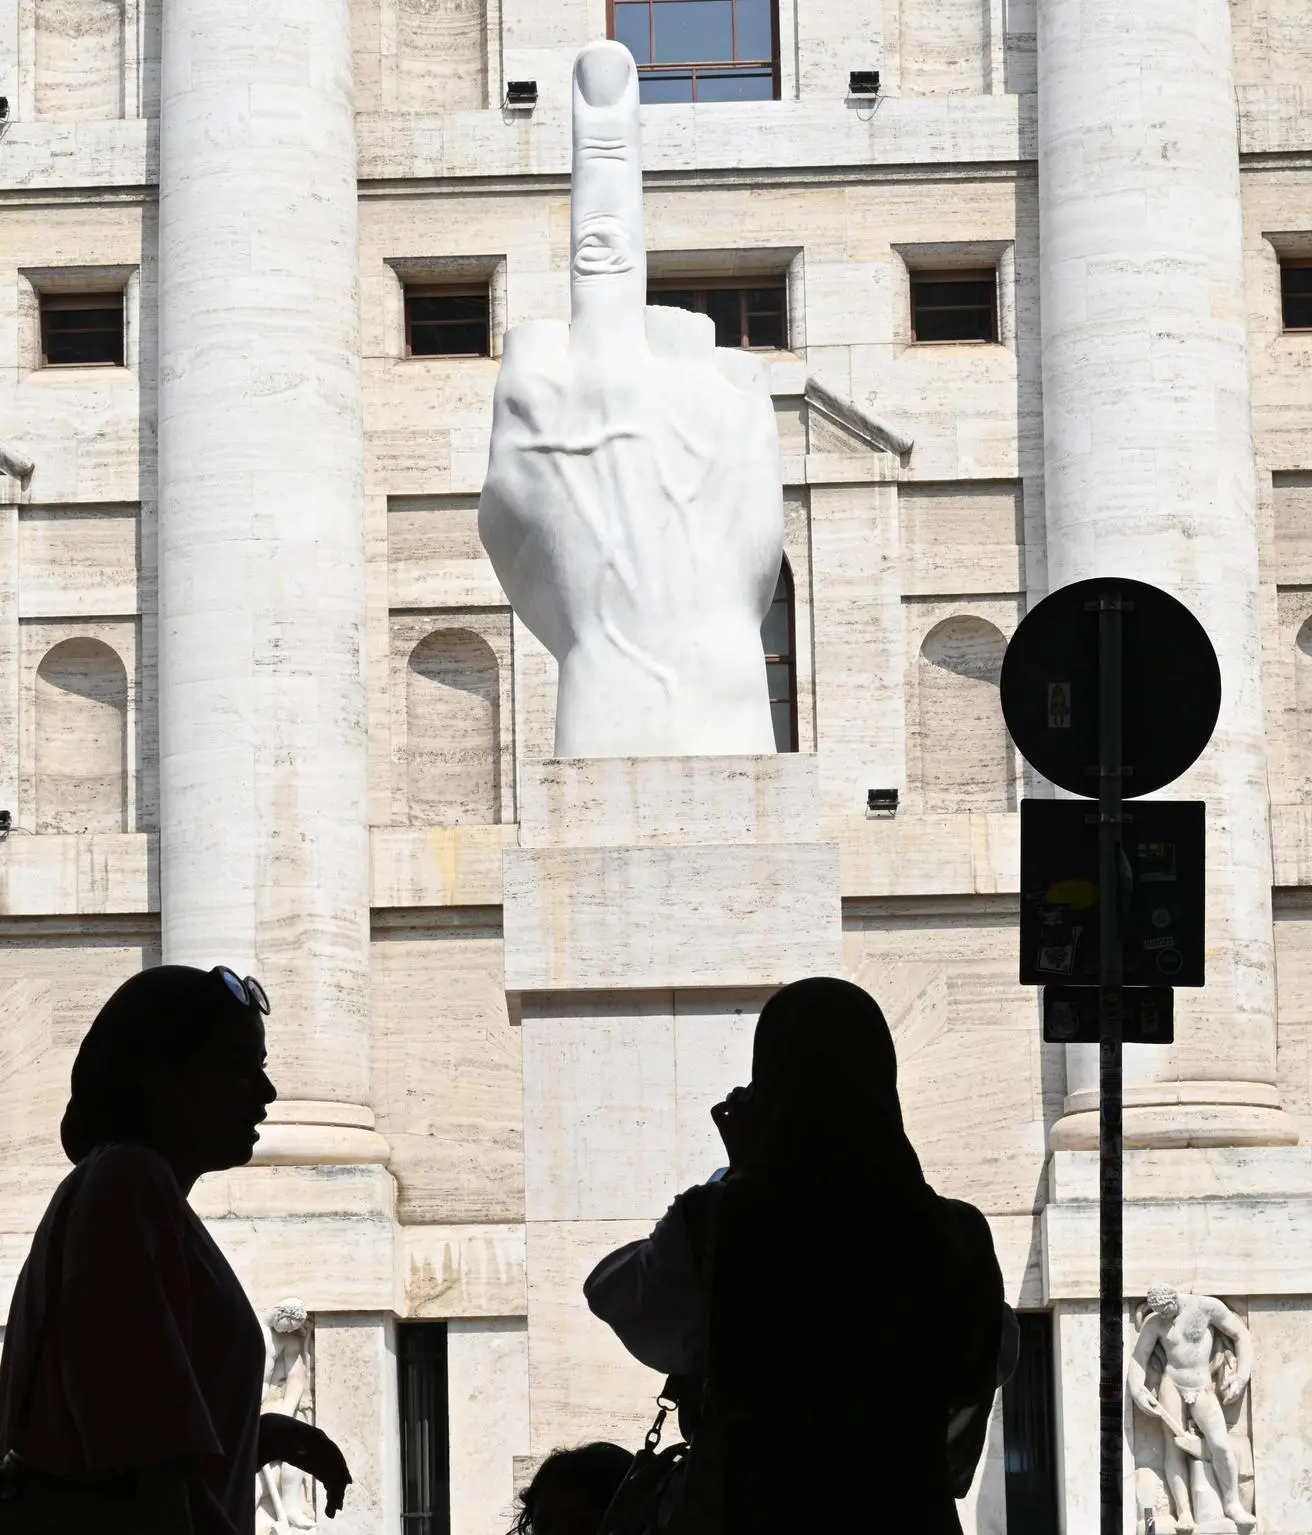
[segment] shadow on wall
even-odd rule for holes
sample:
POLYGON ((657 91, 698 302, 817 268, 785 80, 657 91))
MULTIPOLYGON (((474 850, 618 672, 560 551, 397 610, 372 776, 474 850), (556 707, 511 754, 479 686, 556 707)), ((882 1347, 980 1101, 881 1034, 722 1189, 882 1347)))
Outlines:
POLYGON ((1014 810, 1017 805, 1015 760, 1000 707, 999 681, 1007 640, 993 624, 973 616, 959 614, 936 625, 923 639, 917 669, 917 728, 909 775, 911 789, 918 792, 925 811, 1014 810))
POLYGON ((496 824, 501 816, 500 757, 500 681, 497 657, 486 641, 467 630, 438 630, 421 641, 411 653, 407 671, 407 784, 409 819, 412 825, 496 824))
POLYGON ((38 832, 124 832, 128 827, 127 719, 128 683, 124 665, 117 653, 102 641, 75 637, 52 647, 39 665, 36 681, 36 813, 38 832))
POLYGON ((1296 798, 1303 800, 1312 799, 1312 617, 1303 622, 1296 636, 1294 662, 1294 682, 1292 704, 1294 713, 1292 739, 1289 743, 1289 784, 1296 798))

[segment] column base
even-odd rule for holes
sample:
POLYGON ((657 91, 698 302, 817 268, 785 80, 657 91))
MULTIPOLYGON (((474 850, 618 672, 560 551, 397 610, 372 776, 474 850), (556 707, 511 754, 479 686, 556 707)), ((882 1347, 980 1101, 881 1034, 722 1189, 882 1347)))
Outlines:
POLYGON ((259 1130, 259 1139, 249 1165, 386 1165, 391 1157, 389 1143, 376 1131, 373 1111, 361 1105, 299 1100, 280 1100, 269 1106, 269 1117, 259 1130))
MULTIPOLYGON (((1275 1090, 1256 1084, 1249 1101, 1220 1095, 1214 1088, 1210 1101, 1194 1096, 1194 1090, 1206 1089, 1210 1084, 1180 1084, 1180 1092, 1169 1101, 1156 1089, 1154 1101, 1133 1101, 1131 1093, 1144 1094, 1144 1089, 1128 1090, 1123 1113, 1123 1143, 1126 1150, 1283 1146, 1298 1145, 1300 1137, 1299 1123, 1280 1107, 1275 1090)), ((1050 1151, 1097 1151, 1101 1140, 1096 1095, 1080 1094, 1077 1099, 1095 1098, 1094 1107, 1067 1099, 1067 1114, 1053 1125, 1049 1135, 1050 1151)), ((1234 1089, 1244 1084, 1227 1084, 1234 1089)))

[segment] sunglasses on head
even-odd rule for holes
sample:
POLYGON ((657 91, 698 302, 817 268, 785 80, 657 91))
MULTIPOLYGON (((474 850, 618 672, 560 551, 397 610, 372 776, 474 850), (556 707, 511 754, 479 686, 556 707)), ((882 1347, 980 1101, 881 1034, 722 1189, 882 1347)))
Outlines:
POLYGON ((213 973, 221 979, 235 999, 265 1016, 270 1015, 270 1006, 267 995, 259 982, 254 978, 249 976, 243 979, 227 966, 215 966, 213 973))

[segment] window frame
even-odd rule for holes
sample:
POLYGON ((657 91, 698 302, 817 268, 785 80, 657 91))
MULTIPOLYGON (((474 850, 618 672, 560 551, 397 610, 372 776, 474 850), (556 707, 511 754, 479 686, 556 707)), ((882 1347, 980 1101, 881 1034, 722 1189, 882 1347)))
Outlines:
MULTIPOLYGON (((760 70, 768 62, 771 69, 773 100, 780 101, 782 93, 781 72, 781 37, 779 0, 770 0, 772 60, 689 61, 666 64, 654 63, 637 65, 639 80, 686 72, 691 74, 691 97, 689 102, 660 103, 660 105, 699 105, 697 90, 699 72, 723 75, 760 70)), ((631 0, 606 0, 606 34, 608 39, 615 40, 615 7, 617 3, 631 3, 631 0)), ((654 20, 654 6, 670 0, 637 0, 648 5, 651 24, 650 28, 651 54, 655 55, 654 20)), ((737 48, 737 0, 733 0, 734 52, 737 48)), ((735 103, 716 102, 707 104, 730 105, 735 103)))
MULTIPOLYGON (((704 301, 711 292, 740 292, 740 330, 742 335, 749 336, 747 301, 748 291, 776 290, 782 295, 782 315, 783 341, 781 346, 738 343, 738 349, 760 353, 790 350, 791 334, 791 318, 787 274, 763 276, 745 280, 740 277, 718 278, 690 278, 676 277, 649 279, 647 284, 648 304, 651 294, 658 292, 689 292, 704 301)), ((695 311, 704 314, 708 312, 704 305, 695 311)))
MULTIPOLYGON (((999 271, 996 265, 992 267, 925 267, 909 269, 908 309, 911 344, 921 346, 947 345, 954 346, 1001 345, 999 271), (989 337, 922 338, 917 335, 917 310, 916 291, 918 286, 944 285, 956 282, 989 283, 991 295, 991 325, 989 337)), ((945 306, 974 309, 980 306, 945 306)))
POLYGON ((125 368, 127 364, 127 301, 125 288, 99 288, 85 290, 37 289, 38 319, 38 369, 65 370, 85 368, 125 368), (117 360, 54 362, 49 361, 49 335, 48 316, 53 313, 79 310, 117 310, 119 321, 119 343, 117 360))
MULTIPOLYGON (((771 607, 776 603, 779 586, 783 586, 787 620, 789 653, 785 656, 763 652, 767 670, 767 688, 770 665, 786 665, 788 669, 789 687, 789 725, 791 744, 786 754, 797 754, 800 750, 800 729, 799 725, 795 579, 786 553, 782 558, 771 607)), ((773 704, 777 701, 771 698, 772 728, 773 724, 773 704)))
MULTIPOLYGON (((405 359, 431 359, 457 361, 488 359, 492 358, 492 297, 490 280, 479 282, 425 282, 403 285, 403 355, 405 359), (487 305, 485 349, 478 352, 434 352, 414 353, 412 345, 412 322, 411 299, 436 297, 462 298, 467 297, 482 297, 487 305)), ((452 325, 471 322, 451 321, 452 325)))
MULTIPOLYGON (((1292 269, 1305 270, 1312 269, 1312 256, 1278 256, 1280 280, 1280 317, 1282 334, 1301 336, 1312 334, 1312 324, 1301 326, 1291 326, 1285 320, 1285 272, 1292 269)), ((1312 290, 1306 295, 1298 295, 1312 305, 1312 290)))
POLYGON ((407 1320, 396 1323, 396 1360, 398 1391, 398 1455, 400 1462, 400 1524, 404 1535, 450 1535, 451 1511, 449 1372, 449 1333, 445 1321, 407 1320), (408 1372, 416 1376, 425 1365, 433 1366, 435 1411, 446 1431, 441 1446, 433 1444, 431 1422, 426 1465, 430 1506, 426 1509, 409 1507, 411 1488, 421 1479, 410 1463, 412 1437, 421 1440, 425 1437, 409 1414, 408 1372), (431 1506, 437 1494, 445 1494, 445 1506, 437 1508, 431 1506))

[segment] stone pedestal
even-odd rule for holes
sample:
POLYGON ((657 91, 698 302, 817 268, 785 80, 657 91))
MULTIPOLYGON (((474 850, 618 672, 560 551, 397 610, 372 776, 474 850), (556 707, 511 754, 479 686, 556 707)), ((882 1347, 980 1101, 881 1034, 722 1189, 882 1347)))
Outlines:
MULTIPOLYGON (((1241 1496, 1251 1488, 1259 1535, 1312 1535, 1312 1362, 1312 1147, 1127 1151, 1125 1170, 1126 1359, 1136 1339, 1135 1308, 1155 1283, 1222 1299, 1246 1324, 1254 1345, 1251 1386, 1234 1411, 1232 1442, 1239 1454, 1241 1496)), ((1049 1201, 1042 1218, 1044 1299, 1055 1312, 1059 1416, 1058 1437, 1066 1535, 1098 1535, 1098 1157, 1090 1152, 1056 1152, 1049 1169, 1049 1201)), ((1159 1465, 1161 1429, 1131 1406, 1125 1405, 1126 1535, 1143 1530, 1142 1508, 1157 1499, 1159 1532, 1169 1532, 1159 1465)), ((1215 1484, 1205 1467, 1191 1472, 1197 1528, 1230 1529, 1230 1523, 1205 1525, 1216 1513, 1215 1484)))
POLYGON ((316 1377, 315 1423, 338 1443, 353 1476, 340 1511, 331 1521, 322 1516, 323 1489, 316 1489, 320 1531, 331 1530, 334 1535, 372 1535, 401 1528, 402 1498, 399 1438, 398 1379, 393 1318, 383 1313, 317 1314, 315 1318, 316 1377))
POLYGON ((752 1030, 762 1002, 777 986, 809 974, 842 974, 838 848, 821 842, 816 762, 809 757, 560 760, 526 766, 520 783, 521 846, 505 854, 505 986, 512 1016, 523 1025, 531 1450, 534 1455, 588 1438, 635 1439, 649 1426, 658 1379, 633 1361, 583 1303, 582 1282, 595 1262, 619 1244, 647 1234, 679 1189, 706 1178, 724 1159, 708 1109, 749 1075, 752 1030))

